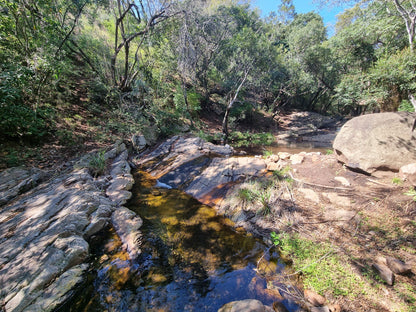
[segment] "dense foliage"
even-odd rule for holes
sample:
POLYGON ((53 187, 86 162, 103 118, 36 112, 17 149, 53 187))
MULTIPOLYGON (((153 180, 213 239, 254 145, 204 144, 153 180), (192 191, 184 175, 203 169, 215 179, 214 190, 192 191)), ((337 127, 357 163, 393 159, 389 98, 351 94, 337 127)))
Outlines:
MULTIPOLYGON (((370 0, 358 2, 339 16, 335 34, 329 38, 321 16, 314 12, 298 14, 291 0, 282 1, 276 12, 263 19, 248 1, 180 0, 78 0, 66 1, 0 0, 0 134, 5 139, 38 139, 59 129, 63 111, 73 103, 82 104, 93 115, 108 113, 123 119, 122 130, 128 133, 150 127, 155 128, 159 135, 168 135, 187 124, 198 128, 199 116, 211 114, 223 119, 223 133, 227 138, 229 129, 239 122, 250 120, 253 111, 262 109, 278 115, 281 109, 297 108, 328 114, 355 115, 373 111, 413 110, 416 102, 414 95, 416 88, 415 80, 416 60, 414 49, 415 16, 413 0, 370 0)), ((67 132, 57 131, 58 135, 65 136, 67 132)), ((321 1, 327 4, 335 1, 321 1)))

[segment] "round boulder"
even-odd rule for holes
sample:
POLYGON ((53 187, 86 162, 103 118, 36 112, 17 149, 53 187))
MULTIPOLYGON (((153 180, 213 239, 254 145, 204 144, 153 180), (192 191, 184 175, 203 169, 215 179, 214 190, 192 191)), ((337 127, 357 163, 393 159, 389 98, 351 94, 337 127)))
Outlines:
POLYGON ((416 162, 416 133, 413 128, 416 117, 416 113, 400 112, 392 112, 388 113, 382 113, 365 115, 351 119, 342 127, 333 144, 333 147, 339 161, 345 163, 348 167, 361 170, 371 174, 377 171, 389 171, 398 172, 403 165, 416 162))
POLYGON ((252 299, 245 299, 247 300, 238 301, 234 301, 226 304, 219 309, 218 312, 273 312, 273 309, 271 307, 265 306, 258 300, 252 299))

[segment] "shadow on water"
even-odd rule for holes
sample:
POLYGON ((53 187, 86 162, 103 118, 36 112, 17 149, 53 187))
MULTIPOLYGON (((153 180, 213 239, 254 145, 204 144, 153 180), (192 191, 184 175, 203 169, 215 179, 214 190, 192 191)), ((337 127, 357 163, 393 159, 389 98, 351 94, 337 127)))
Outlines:
POLYGON ((291 311, 295 311, 299 308, 294 302, 282 298, 277 289, 267 289, 284 269, 284 265, 275 250, 269 248, 261 241, 244 232, 234 230, 229 220, 217 215, 213 208, 202 205, 195 199, 178 190, 154 188, 155 181, 143 172, 138 172, 135 176, 137 182, 128 208, 135 211, 143 220, 142 232, 143 238, 140 257, 133 263, 121 248, 121 244, 117 236, 111 233, 101 241, 101 249, 97 254, 96 269, 89 286, 68 305, 73 307, 62 311, 216 311, 224 304, 235 300, 256 299, 267 305, 272 305, 276 301, 280 301, 291 311))

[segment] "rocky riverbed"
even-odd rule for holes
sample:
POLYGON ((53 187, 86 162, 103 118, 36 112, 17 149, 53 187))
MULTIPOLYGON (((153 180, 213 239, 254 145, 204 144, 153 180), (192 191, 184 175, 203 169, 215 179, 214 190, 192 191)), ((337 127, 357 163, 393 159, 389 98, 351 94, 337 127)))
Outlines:
MULTIPOLYGON (((323 292, 326 310, 341 308, 346 311, 409 311, 415 288, 415 227, 416 203, 405 193, 410 187, 405 180, 393 185, 394 172, 390 177, 378 178, 351 171, 339 163, 335 155, 323 155, 319 153, 279 153, 265 157, 233 156, 234 150, 228 146, 216 146, 194 137, 175 136, 152 149, 133 156, 130 163, 149 172, 164 186, 182 189, 202 202, 215 207, 219 213, 230 217, 236 225, 268 241, 272 232, 296 232, 314 242, 330 242, 351 271, 370 291, 349 296, 337 296, 329 289, 323 292), (255 201, 248 205, 236 196, 252 182, 291 179, 291 184, 283 184, 268 195, 266 206, 255 201), (388 263, 402 263, 407 270, 397 273, 388 263), (389 276, 384 282, 371 277, 372 267, 381 278, 389 276)), ((80 160, 68 171, 57 176, 39 170, 14 168, 2 171, 0 181, 0 230, 2 234, 0 241, 0 300, 4 311, 53 311, 72 295, 82 281, 89 266, 91 238, 110 224, 114 227, 131 259, 141 253, 140 246, 142 219, 123 206, 130 199, 133 182, 127 149, 123 143, 118 143, 102 156, 107 168, 104 174, 94 177, 88 168, 93 157, 102 157, 98 154, 91 155, 80 160)), ((298 299, 312 310, 315 306, 303 295, 298 299)))

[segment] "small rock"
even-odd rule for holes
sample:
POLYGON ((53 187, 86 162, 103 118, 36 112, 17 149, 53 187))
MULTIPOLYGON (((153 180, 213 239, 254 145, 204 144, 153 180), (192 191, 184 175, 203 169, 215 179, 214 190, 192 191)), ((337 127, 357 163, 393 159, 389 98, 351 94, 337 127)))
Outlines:
POLYGON ((342 310, 340 305, 338 304, 331 304, 333 305, 329 305, 328 307, 330 311, 331 312, 341 312, 342 310))
POLYGON ((279 152, 278 155, 279 158, 283 160, 289 159, 291 155, 290 153, 284 152, 279 152))
POLYGON ((267 162, 267 170, 270 171, 277 171, 282 169, 280 164, 279 163, 271 162, 267 162))
POLYGON ((273 155, 268 156, 267 159, 273 162, 278 162, 280 159, 278 155, 273 154, 273 155))
POLYGON ((383 281, 384 280, 388 285, 392 286, 394 283, 395 277, 392 271, 386 266, 382 264, 378 263, 374 263, 372 266, 377 272, 383 281))
POLYGON ((134 149, 138 152, 140 152, 148 145, 144 135, 143 135, 139 133, 138 134, 134 134, 131 139, 132 144, 134 149))
POLYGON ((273 312, 273 309, 269 307, 265 306, 258 300, 250 299, 245 299, 247 300, 236 301, 228 303, 221 307, 218 311, 219 312, 273 312))
POLYGON ((344 186, 351 186, 351 184, 346 178, 341 176, 338 176, 334 178, 334 180, 339 182, 344 186))
POLYGON ((311 201, 315 203, 320 203, 320 199, 318 194, 314 191, 310 189, 302 188, 300 188, 299 191, 303 194, 306 199, 311 201))
POLYGON ((412 163, 401 167, 399 171, 399 176, 404 179, 409 180, 409 182, 416 186, 416 163, 412 163))
POLYGON ((329 308, 327 306, 323 306, 321 307, 314 307, 309 311, 314 312, 331 312, 329 308))
POLYGON ((304 159, 304 156, 297 154, 290 156, 290 160, 292 164, 293 165, 297 165, 302 163, 304 159))
MULTIPOLYGON (((338 206, 349 207, 351 206, 351 198, 346 196, 343 196, 333 192, 329 193, 322 193, 322 195, 328 199, 331 203, 338 206)), ((351 211, 352 217, 351 215, 350 219, 354 217, 356 214, 355 212, 351 211)))
POLYGON ((305 290, 304 292, 304 296, 306 300, 314 306, 323 306, 326 300, 324 297, 310 290, 305 290))
POLYGON ((161 195, 161 191, 157 189, 153 189, 151 192, 153 196, 160 196, 161 195))
POLYGON ((111 258, 106 254, 105 254, 101 256, 100 261, 101 264, 104 263, 104 262, 109 260, 111 258))
POLYGON ((289 311, 284 305, 282 302, 277 301, 273 303, 273 310, 276 312, 289 312, 289 311))
POLYGON ((411 271, 411 266, 399 260, 392 257, 387 257, 386 259, 387 265, 394 273, 402 275, 407 274, 409 274, 411 271))

